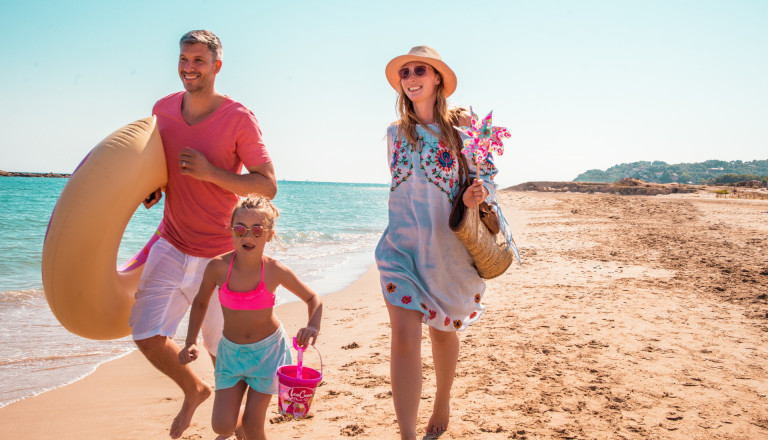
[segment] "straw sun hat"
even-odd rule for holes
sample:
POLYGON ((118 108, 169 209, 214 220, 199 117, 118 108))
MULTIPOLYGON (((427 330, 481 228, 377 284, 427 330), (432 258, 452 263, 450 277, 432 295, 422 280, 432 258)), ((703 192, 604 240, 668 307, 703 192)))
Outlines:
POLYGON ((422 62, 431 66, 440 73, 444 87, 444 93, 446 98, 452 94, 455 90, 457 85, 457 78, 453 71, 442 60, 438 52, 430 46, 423 45, 414 47, 410 50, 408 54, 396 57, 389 62, 386 67, 385 72, 387 79, 390 84, 396 91, 400 91, 400 79, 398 72, 407 62, 416 61, 422 62))

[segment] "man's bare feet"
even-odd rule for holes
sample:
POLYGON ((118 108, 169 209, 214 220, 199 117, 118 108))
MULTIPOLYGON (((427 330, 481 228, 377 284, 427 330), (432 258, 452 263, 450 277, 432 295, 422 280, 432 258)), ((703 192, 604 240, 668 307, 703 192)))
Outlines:
POLYGON ((447 401, 446 404, 440 405, 436 403, 426 429, 427 434, 441 434, 447 430, 450 414, 450 405, 447 401))
POLYGON ((197 393, 190 395, 186 395, 180 411, 173 421, 170 430, 170 437, 177 440, 189 426, 195 411, 197 407, 209 397, 212 392, 211 386, 203 382, 198 388, 197 393))

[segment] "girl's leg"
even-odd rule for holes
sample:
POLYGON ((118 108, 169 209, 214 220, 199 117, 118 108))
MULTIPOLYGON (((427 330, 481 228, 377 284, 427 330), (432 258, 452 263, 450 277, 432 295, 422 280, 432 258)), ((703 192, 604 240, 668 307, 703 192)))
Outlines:
POLYGON ((410 310, 391 305, 387 302, 392 332, 391 345, 391 360, 390 371, 394 406, 402 440, 416 440, 416 425, 422 387, 421 340, 421 330, 422 312, 410 310))
POLYGON ((459 351, 459 339, 457 333, 452 331, 441 331, 431 327, 429 328, 436 379, 437 388, 432 415, 427 426, 427 433, 441 433, 447 429, 450 412, 450 394, 455 374, 459 351))
POLYGON ((247 385, 244 381, 239 381, 236 385, 230 388, 219 389, 215 391, 215 398, 213 406, 212 423, 212 430, 225 438, 232 435, 240 424, 241 411, 240 408, 247 385))
POLYGON ((242 421, 242 427, 245 434, 245 438, 249 440, 266 440, 265 425, 266 413, 273 395, 259 392, 249 388, 248 394, 242 421))

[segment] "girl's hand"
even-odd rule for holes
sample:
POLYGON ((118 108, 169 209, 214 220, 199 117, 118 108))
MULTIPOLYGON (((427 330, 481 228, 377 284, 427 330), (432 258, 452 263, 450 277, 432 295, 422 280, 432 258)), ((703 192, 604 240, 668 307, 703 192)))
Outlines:
POLYGON ((195 344, 188 344, 179 352, 178 359, 180 364, 185 365, 197 359, 199 354, 199 351, 195 344))
POLYGON ((298 345, 302 347, 307 348, 311 339, 311 344, 314 345, 316 341, 319 332, 317 328, 310 326, 308 326, 299 330, 296 337, 298 345))
POLYGON ((477 206, 486 199, 488 195, 488 191, 483 185, 484 181, 481 179, 475 179, 472 184, 465 192, 463 196, 463 202, 467 208, 472 208, 477 206))

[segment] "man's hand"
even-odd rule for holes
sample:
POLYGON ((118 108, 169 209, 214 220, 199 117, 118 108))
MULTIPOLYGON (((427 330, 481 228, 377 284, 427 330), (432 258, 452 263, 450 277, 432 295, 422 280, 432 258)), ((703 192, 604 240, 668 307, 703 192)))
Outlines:
POLYGON ((188 147, 179 154, 179 165, 181 174, 189 176, 199 180, 210 181, 216 167, 210 163, 204 155, 198 151, 188 147))
POLYGON ((143 201, 143 205, 144 205, 146 209, 148 209, 155 205, 159 202, 162 197, 162 192, 160 188, 157 188, 153 193, 149 194, 145 200, 143 201))

